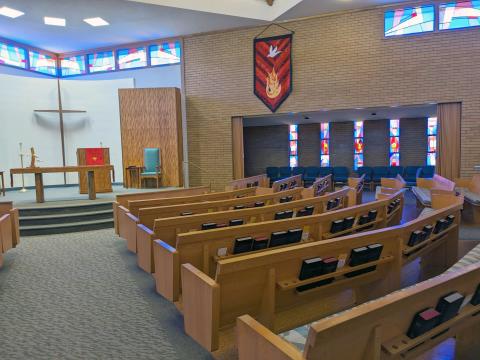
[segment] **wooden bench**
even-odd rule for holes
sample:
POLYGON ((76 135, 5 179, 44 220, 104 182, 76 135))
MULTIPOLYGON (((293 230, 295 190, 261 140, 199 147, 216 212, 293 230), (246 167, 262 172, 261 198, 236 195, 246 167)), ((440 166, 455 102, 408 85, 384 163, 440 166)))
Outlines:
POLYGON ((273 193, 274 192, 278 192, 283 191, 297 187, 302 187, 303 185, 302 175, 296 175, 287 178, 276 181, 272 184, 273 193))
POLYGON ((206 187, 183 188, 172 190, 145 192, 134 193, 117 195, 116 200, 113 204, 115 234, 119 235, 119 222, 118 218, 120 215, 119 206, 123 207, 123 213, 128 212, 128 201, 133 200, 176 197, 183 196, 204 194, 209 192, 209 187, 205 186, 206 187))
POLYGON ((218 259, 213 277, 211 271, 201 271, 202 267, 189 264, 182 264, 182 305, 186 332, 209 351, 216 350, 231 334, 237 316, 249 314, 275 333, 281 333, 338 311, 338 307, 345 308, 382 296, 400 287, 401 271, 404 265, 420 257, 425 277, 445 271, 457 261, 458 235, 458 225, 461 205, 456 204, 447 208, 430 213, 427 218, 419 218, 405 224, 328 240, 307 243, 266 251, 218 259), (318 257, 323 259, 333 257, 341 260, 340 264, 348 264, 349 255, 352 249, 372 244, 383 244, 383 250, 379 259, 356 267, 339 266, 335 272, 304 280, 298 280, 303 260, 318 257), (455 215, 455 220, 448 228, 432 235, 420 246, 408 246, 412 232, 421 229, 426 225, 434 225, 449 215, 455 215), (336 279, 328 284, 299 293, 295 288, 331 278, 336 279), (358 269, 368 268, 375 265, 377 269, 354 277, 345 277, 344 275, 358 269))
POLYGON ((13 207, 13 202, 9 201, 0 202, 0 216, 7 215, 8 213, 11 224, 11 230, 12 246, 15 247, 20 243, 19 209, 13 207))
POLYGON ((480 224, 480 175, 476 174, 471 178, 459 178, 455 179, 456 186, 456 191, 460 192, 465 198, 464 210, 462 214, 463 218, 467 221, 476 224, 480 224))
POLYGON ((331 174, 324 177, 317 178, 314 182, 311 187, 305 189, 304 193, 304 197, 312 197, 325 195, 327 192, 331 192, 333 189, 332 175, 331 174))
POLYGON ((240 360, 264 360, 311 359, 334 360, 342 359, 357 360, 402 359, 414 359, 432 349, 447 339, 456 337, 455 359, 466 360, 478 359, 480 355, 480 342, 478 337, 480 333, 480 305, 474 305, 467 300, 456 316, 434 327, 424 334, 411 338, 406 335, 416 313, 427 308, 435 308, 440 298, 455 291, 466 297, 474 293, 480 285, 480 263, 475 263, 455 272, 448 273, 399 291, 333 316, 322 319, 299 331, 290 338, 284 335, 288 339, 296 339, 294 344, 277 335, 248 315, 240 316, 237 321, 237 347, 240 360), (308 332, 308 338, 302 339, 304 332, 308 332))
POLYGON ((179 234, 202 230, 202 225, 210 223, 221 224, 229 224, 230 220, 238 219, 242 220, 244 224, 261 222, 274 220, 276 214, 283 211, 289 210, 295 213, 308 206, 314 207, 312 215, 337 210, 349 206, 353 206, 353 204, 348 204, 349 194, 355 190, 345 187, 337 191, 322 196, 303 199, 262 207, 255 207, 245 209, 203 213, 187 216, 181 216, 158 219, 154 220, 153 230, 142 224, 137 224, 137 233, 136 237, 137 245, 137 262, 140 268, 148 272, 154 272, 153 241, 159 239, 171 246, 175 247, 177 237, 179 234), (329 208, 328 204, 336 199, 340 199, 337 206, 329 208))
POLYGON ((234 180, 228 183, 228 184, 225 188, 226 191, 235 190, 253 187, 259 187, 270 188, 270 181, 266 174, 258 175, 246 178, 234 180))
POLYGON ((3 254, 14 247, 13 233, 12 228, 12 220, 10 214, 4 214, 0 216, 0 269, 3 265, 3 254))
POLYGON ((455 190, 455 183, 439 175, 435 174, 433 178, 417 178, 417 186, 412 187, 412 191, 416 197, 419 204, 425 207, 431 207, 431 200, 432 192, 436 194, 453 194, 455 190))
POLYGON ((357 178, 349 177, 347 181, 347 185, 352 188, 355 189, 356 203, 356 204, 360 204, 362 203, 363 191, 365 184, 365 175, 364 173, 361 177, 357 178))
MULTIPOLYGON (((154 257, 156 289, 159 294, 172 301, 177 301, 181 292, 180 273, 180 264, 190 263, 211 277, 215 276, 217 262, 226 258, 234 258, 242 255, 232 255, 236 239, 248 236, 256 238, 263 237, 269 237, 273 232, 286 231, 293 229, 303 229, 302 242, 318 242, 354 232, 358 232, 370 228, 383 228, 390 225, 399 223, 401 216, 403 204, 403 193, 398 193, 387 199, 311 216, 282 220, 272 221, 204 231, 196 231, 177 235, 175 246, 172 246, 161 240, 154 240, 154 257), (354 217, 353 226, 347 230, 331 233, 332 222, 341 219, 354 217), (358 222, 361 216, 367 214, 371 210, 377 210, 376 220, 360 225, 358 222), (398 199, 398 205, 395 210, 387 215, 387 206, 398 199)), ((257 251, 259 252, 270 252, 272 248, 257 251)), ((292 244, 285 247, 295 246, 292 244)))
POLYGON ((137 232, 137 224, 142 224, 149 229, 153 229, 155 219, 175 217, 189 213, 196 214, 223 211, 233 209, 236 207, 253 207, 256 202, 263 202, 266 206, 279 203, 282 198, 291 197, 293 200, 302 199, 303 188, 297 188, 277 193, 274 193, 222 200, 164 206, 140 208, 136 217, 133 213, 128 213, 125 218, 124 227, 124 237, 127 241, 127 246, 130 251, 136 252, 137 232))

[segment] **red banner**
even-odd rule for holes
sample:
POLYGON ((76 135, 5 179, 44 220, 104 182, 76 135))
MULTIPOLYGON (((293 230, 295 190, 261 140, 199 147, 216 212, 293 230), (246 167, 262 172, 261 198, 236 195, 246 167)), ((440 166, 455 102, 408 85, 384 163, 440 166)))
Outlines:
POLYGON ((289 34, 274 37, 254 39, 254 94, 274 113, 283 102, 287 99, 291 92, 292 88, 292 61, 291 57, 292 41, 293 34, 289 34))
POLYGON ((104 160, 104 155, 103 148, 87 148, 86 150, 85 148, 86 156, 86 165, 90 166, 101 165, 105 165, 104 160))

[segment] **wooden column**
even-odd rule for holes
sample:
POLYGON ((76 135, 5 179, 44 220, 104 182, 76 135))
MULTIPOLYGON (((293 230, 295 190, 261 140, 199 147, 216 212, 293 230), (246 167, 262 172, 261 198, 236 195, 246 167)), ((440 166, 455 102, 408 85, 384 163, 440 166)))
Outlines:
POLYGON ((95 171, 93 170, 89 170, 87 173, 88 193, 90 201, 91 200, 95 200, 96 199, 96 195, 95 176, 95 171))
POLYGON ((437 145, 438 143, 436 173, 442 176, 452 180, 460 176, 461 150, 461 115, 462 103, 445 103, 443 104, 438 104, 437 110, 438 128, 437 145))
POLYGON ((244 172, 244 151, 243 128, 243 117, 232 117, 232 148, 233 170, 233 179, 240 179, 245 177, 244 172))
POLYGON ((44 196, 44 192, 43 177, 42 173, 35 173, 35 179, 36 195, 36 199, 37 203, 44 203, 45 201, 44 196))

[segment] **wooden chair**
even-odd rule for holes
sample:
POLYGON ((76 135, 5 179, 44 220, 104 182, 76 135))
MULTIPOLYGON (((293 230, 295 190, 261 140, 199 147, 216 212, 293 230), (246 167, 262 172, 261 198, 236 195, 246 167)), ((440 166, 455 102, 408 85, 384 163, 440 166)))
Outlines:
POLYGON ((478 359, 480 352, 480 342, 477 337, 480 332, 480 316, 480 306, 467 302, 454 317, 415 338, 410 338, 406 334, 416 313, 425 309, 435 307, 439 299, 452 292, 457 292, 465 296, 473 294, 480 288, 480 262, 462 269, 441 275, 435 278, 401 290, 333 316, 325 318, 293 331, 295 337, 288 334, 277 335, 247 314, 237 319, 237 347, 240 360, 314 359, 331 360, 343 359, 360 360, 401 359, 415 359, 449 338, 456 338, 455 359, 470 360, 478 359))
POLYGON ((143 170, 140 174, 140 180, 142 184, 147 179, 152 178, 156 180, 156 187, 159 188, 161 183, 161 158, 160 149, 156 148, 144 148, 144 163, 143 170))

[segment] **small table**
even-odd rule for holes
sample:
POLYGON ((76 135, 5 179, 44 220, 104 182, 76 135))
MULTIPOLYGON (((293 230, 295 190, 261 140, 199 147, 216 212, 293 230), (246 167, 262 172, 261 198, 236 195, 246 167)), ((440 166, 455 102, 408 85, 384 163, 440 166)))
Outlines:
POLYGON ((88 192, 90 201, 96 199, 95 180, 95 169, 106 169, 112 172, 113 181, 115 181, 115 174, 113 165, 98 165, 96 166, 77 166, 55 167, 50 167, 18 168, 10 170, 11 184, 12 188, 14 186, 13 177, 14 174, 34 174, 35 176, 36 199, 37 203, 41 203, 45 202, 44 194, 43 175, 45 173, 56 173, 75 172, 86 171, 87 173, 88 192))
POLYGON ((126 180, 126 188, 141 188, 140 179, 140 175, 142 171, 143 167, 137 166, 130 166, 126 168, 126 175, 127 173, 126 180))
POLYGON ((2 194, 3 192, 3 196, 6 196, 5 182, 4 177, 4 172, 2 171, 0 171, 1 184, 0 191, 2 194))

